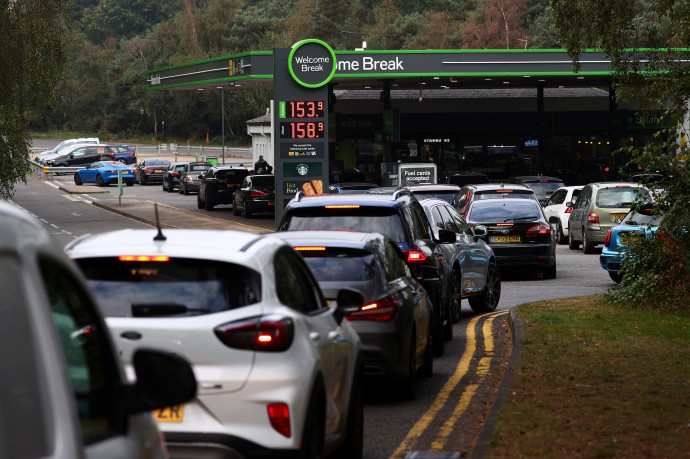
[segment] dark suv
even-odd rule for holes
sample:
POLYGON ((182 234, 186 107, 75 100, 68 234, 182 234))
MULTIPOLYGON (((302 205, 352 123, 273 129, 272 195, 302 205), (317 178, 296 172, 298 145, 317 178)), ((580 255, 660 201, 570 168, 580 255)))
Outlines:
POLYGON ((544 206, 552 194, 558 189, 566 185, 560 178, 539 175, 537 176, 517 176, 512 178, 513 182, 516 183, 526 185, 532 189, 541 205, 544 206))
POLYGON ((197 196, 197 204, 198 208, 204 208, 207 210, 213 210, 214 206, 221 204, 233 204, 234 192, 239 189, 245 177, 249 176, 249 171, 244 167, 216 166, 210 168, 200 180, 199 189, 197 196))
POLYGON ((456 236, 452 231, 441 230, 439 236, 440 240, 435 240, 425 213, 418 200, 406 190, 401 189, 389 194, 330 194, 306 197, 301 191, 289 202, 278 225, 278 231, 313 230, 339 230, 384 233, 397 243, 407 260, 414 275, 422 284, 428 292, 433 304, 432 325, 432 339, 434 354, 442 355, 446 340, 452 339, 452 319, 450 315, 451 283, 448 275, 451 271, 444 260, 434 256, 436 244, 441 243, 455 244, 456 236))
POLYGON ((530 187, 521 184, 501 183, 487 183, 485 184, 476 184, 463 186, 457 194, 452 204, 460 213, 463 218, 467 218, 467 212, 471 203, 476 200, 491 199, 520 198, 526 198, 539 202, 534 192, 530 187))

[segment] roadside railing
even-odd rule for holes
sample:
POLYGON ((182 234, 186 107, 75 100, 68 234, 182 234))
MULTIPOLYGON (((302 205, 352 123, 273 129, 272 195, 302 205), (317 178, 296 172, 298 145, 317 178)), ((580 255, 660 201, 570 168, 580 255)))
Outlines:
MULTIPOLYGON (((165 144, 145 146, 132 146, 137 156, 142 155, 171 155, 178 154, 184 156, 194 156, 198 158, 202 157, 223 157, 223 147, 198 145, 198 146, 189 145, 165 144)), ((225 147, 225 157, 252 158, 252 148, 229 147, 225 147)))
POLYGON ((84 166, 74 167, 52 167, 43 165, 36 162, 32 160, 29 161, 33 173, 43 178, 52 180, 55 176, 62 175, 69 175, 74 174, 77 170, 85 168, 84 166))

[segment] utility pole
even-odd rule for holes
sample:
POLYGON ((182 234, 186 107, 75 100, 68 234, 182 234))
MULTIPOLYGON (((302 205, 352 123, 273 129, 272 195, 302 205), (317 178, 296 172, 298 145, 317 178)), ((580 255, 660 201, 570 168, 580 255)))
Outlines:
MULTIPOLYGON (((162 110, 162 143, 165 144, 166 142, 166 111, 163 103, 162 110)), ((161 38, 149 36, 139 35, 139 38, 147 39, 152 40, 157 40, 160 42, 162 50, 162 57, 165 58, 165 54, 164 43, 161 38)))

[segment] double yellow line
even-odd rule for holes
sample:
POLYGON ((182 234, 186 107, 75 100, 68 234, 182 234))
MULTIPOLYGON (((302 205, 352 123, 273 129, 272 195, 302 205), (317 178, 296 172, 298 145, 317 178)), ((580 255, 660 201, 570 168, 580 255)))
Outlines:
POLYGON ((485 319, 482 328, 482 335, 484 342, 484 352, 478 363, 476 371, 477 383, 468 385, 464 389, 451 415, 447 418, 438 432, 431 446, 431 451, 443 451, 449 438, 456 427, 457 421, 467 409, 478 388, 489 372, 490 366, 494 353, 494 342, 492 328, 494 320, 508 313, 506 310, 502 312, 486 314, 476 317, 469 322, 466 333, 466 348, 454 372, 446 382, 429 408, 418 420, 392 455, 391 459, 404 457, 423 434, 449 400, 451 394, 469 372, 472 359, 477 350, 477 340, 475 330, 477 324, 480 320, 485 319))

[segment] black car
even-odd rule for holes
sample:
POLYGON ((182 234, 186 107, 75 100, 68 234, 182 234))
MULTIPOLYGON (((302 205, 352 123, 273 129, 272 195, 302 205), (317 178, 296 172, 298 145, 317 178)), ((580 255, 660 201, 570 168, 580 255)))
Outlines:
POLYGON ((207 210, 213 210, 216 205, 223 204, 232 204, 234 199, 234 194, 248 175, 249 171, 244 167, 220 166, 213 166, 201 177, 200 181, 199 190, 197 194, 197 204, 198 208, 204 208, 207 210))
POLYGON ((180 174, 180 178, 178 188, 180 194, 188 195, 191 192, 198 192, 201 181, 201 177, 214 165, 208 162, 198 162, 188 162, 184 167, 180 174))
MULTIPOLYGON (((432 340, 435 355, 442 355, 446 340, 452 339, 453 330, 450 312, 451 290, 451 281, 446 277, 450 270, 443 260, 435 257, 435 247, 438 242, 434 240, 428 219, 419 201, 406 190, 399 189, 391 194, 327 194, 306 197, 301 191, 288 204, 277 227, 279 231, 314 230, 344 230, 366 232, 379 232, 387 235, 396 242, 405 256, 414 275, 422 284, 430 295, 434 309, 432 321, 432 340)), ((442 229, 439 233, 440 243, 455 243, 455 233, 442 229)))
POLYGON ((163 176, 163 182, 162 187, 163 191, 173 192, 179 185, 181 173, 189 162, 187 161, 185 162, 174 162, 170 163, 163 176))
POLYGON ((467 185, 489 183, 491 182, 487 174, 479 172, 457 172, 450 175, 446 179, 448 184, 452 184, 457 185, 460 187, 467 185))
POLYGON ((86 144, 65 154, 46 160, 45 164, 50 167, 66 167, 86 165, 98 161, 107 161, 111 160, 109 154, 108 145, 97 144, 95 145, 91 144, 87 145, 86 144))
POLYGON ((275 213, 275 177, 272 175, 250 175, 245 177, 239 189, 235 190, 233 206, 233 214, 238 215, 242 214, 243 217, 248 218, 257 213, 275 213))
POLYGON ((327 300, 335 301, 339 289, 350 287, 361 291, 365 299, 364 304, 359 310, 348 315, 348 320, 361 338, 364 362, 364 373, 368 378, 382 379, 400 389, 402 397, 411 398, 415 397, 417 374, 419 370, 423 376, 431 376, 433 369, 431 327, 432 305, 427 292, 411 273, 397 244, 388 237, 380 233, 369 233, 342 231, 288 231, 275 234, 290 243, 304 258, 317 280, 327 300))
POLYGON ((435 198, 442 199, 451 204, 453 203, 457 195, 460 191, 462 187, 451 184, 418 184, 416 185, 407 185, 403 187, 420 200, 424 199, 435 198))
POLYGON ((512 267, 529 268, 534 268, 542 272, 545 279, 551 279, 556 278, 556 241, 550 226, 539 203, 531 199, 508 198, 502 199, 477 200, 470 204, 466 219, 467 223, 476 231, 486 229, 486 233, 483 237, 493 249, 499 269, 512 267))
POLYGON ((170 160, 163 158, 147 158, 138 163, 135 169, 135 182, 139 183, 142 185, 146 185, 150 183, 162 183, 164 174, 170 164, 170 160))
POLYGON ((452 293, 450 305, 452 321, 456 324, 460 319, 461 299, 467 299, 473 311, 478 312, 491 312, 495 310, 500 299, 501 287, 501 280, 492 248, 480 237, 486 234, 480 229, 475 233, 452 205, 443 199, 429 198, 420 201, 430 223, 435 240, 441 241, 440 230, 449 230, 456 234, 456 241, 452 243, 436 243, 435 252, 436 256, 447 260, 446 264, 452 270, 447 274, 452 283, 452 293))
POLYGON ((517 176, 512 178, 512 182, 525 185, 532 189, 541 205, 544 206, 554 191, 566 185, 560 178, 538 175, 536 176, 517 176))
POLYGON ((490 183, 486 184, 476 184, 463 186, 454 199, 453 204, 463 217, 466 218, 469 205, 476 200, 522 198, 530 199, 536 202, 539 202, 533 190, 526 185, 505 183, 490 183))

